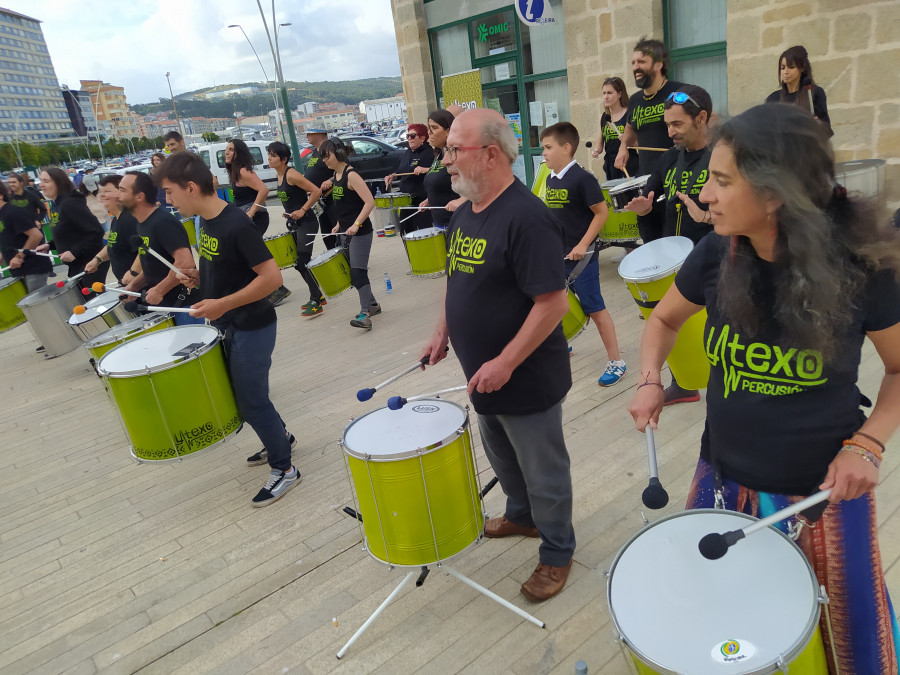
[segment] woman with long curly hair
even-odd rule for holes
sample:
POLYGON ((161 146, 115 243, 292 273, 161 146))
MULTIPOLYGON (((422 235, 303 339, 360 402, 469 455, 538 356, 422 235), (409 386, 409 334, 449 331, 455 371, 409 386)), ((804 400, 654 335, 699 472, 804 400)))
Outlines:
MULTIPOLYGON (((715 231, 699 242, 679 271, 672 287, 648 319, 641 350, 642 382, 629 409, 639 430, 656 426, 664 402, 659 370, 686 319, 705 306, 708 312, 704 341, 712 368, 707 393, 707 415, 698 464, 687 501, 687 508, 713 507, 715 503, 761 518, 818 490, 832 489, 822 518, 799 532, 797 541, 830 598, 830 623, 823 612, 821 627, 831 673, 897 673, 898 628, 887 594, 878 545, 874 495, 884 446, 900 424, 900 243, 897 232, 880 222, 864 202, 848 198, 845 188, 835 184, 833 155, 824 128, 807 113, 788 106, 757 106, 724 123, 717 131, 709 164, 710 178, 699 197, 708 204, 715 231), (867 417, 861 408, 872 405, 856 386, 862 346, 868 336, 884 365, 884 375, 874 408, 867 417)), ((785 531, 798 529, 782 522, 785 531)))
POLYGON ((246 143, 240 139, 230 139, 225 150, 225 164, 233 192, 235 205, 245 211, 253 222, 260 234, 264 234, 269 224, 269 215, 267 211, 265 202, 268 197, 268 190, 263 181, 254 171, 252 155, 246 143))

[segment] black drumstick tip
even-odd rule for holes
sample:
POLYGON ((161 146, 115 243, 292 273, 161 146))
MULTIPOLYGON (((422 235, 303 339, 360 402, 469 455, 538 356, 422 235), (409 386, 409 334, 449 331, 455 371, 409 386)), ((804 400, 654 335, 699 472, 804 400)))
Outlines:
POLYGON ((662 509, 668 504, 669 498, 668 494, 661 484, 658 478, 651 477, 648 485, 644 490, 642 494, 642 502, 647 508, 654 509, 662 509))
POLYGON ((131 301, 125 302, 123 306, 126 311, 134 313, 142 309, 146 308, 146 305, 142 305, 135 300, 131 301))
POLYGON ((585 143, 585 147, 590 148, 591 148, 593 144, 592 143, 591 141, 586 141, 585 143))
POLYGON ((723 535, 719 533, 711 533, 704 536, 699 542, 698 547, 700 552, 703 557, 710 560, 714 560, 722 558, 727 552, 729 547, 723 535))
POLYGON ((366 388, 358 391, 356 395, 357 399, 361 402, 366 401, 371 399, 376 391, 374 388, 366 388))

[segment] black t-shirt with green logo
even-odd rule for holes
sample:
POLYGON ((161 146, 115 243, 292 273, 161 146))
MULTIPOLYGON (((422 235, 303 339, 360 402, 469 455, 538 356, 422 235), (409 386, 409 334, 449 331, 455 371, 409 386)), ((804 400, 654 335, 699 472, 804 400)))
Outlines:
MULTIPOLYGON (((137 224, 137 233, 145 243, 139 250, 142 269, 147 289, 154 287, 168 275, 171 269, 144 249, 147 245, 170 262, 174 264, 174 252, 179 249, 190 247, 188 236, 183 224, 164 209, 157 208, 144 221, 137 224)), ((186 294, 187 290, 183 285, 178 284, 164 296, 161 306, 172 306, 178 302, 178 296, 186 294)))
MULTIPOLYGON (((217 299, 233 294, 250 284, 258 276, 252 268, 273 258, 262 237, 243 211, 232 204, 227 204, 219 215, 209 220, 201 220, 199 248, 199 271, 200 285, 204 298, 217 299)), ((254 330, 268 325, 276 320, 276 312, 267 297, 234 309, 210 323, 223 331, 231 325, 240 330, 254 330)))
POLYGON ((546 180, 546 203, 561 224, 564 240, 564 254, 568 254, 584 237, 594 216, 591 206, 604 202, 602 188, 594 176, 579 165, 575 164, 566 171, 562 178, 551 176, 546 180))
MULTIPOLYGON (((424 188, 430 206, 435 207, 445 206, 460 197, 452 188, 451 178, 439 155, 432 163, 429 172, 424 179, 424 188)), ((452 212, 440 209, 430 209, 431 215, 434 223, 443 226, 447 226, 452 218, 452 212)))
MULTIPOLYGON (((450 340, 468 381, 485 362, 495 358, 520 330, 534 304, 533 297, 565 288, 563 240, 559 224, 547 207, 518 180, 514 182, 483 211, 473 214, 471 202, 465 202, 453 215, 448 232, 446 319, 450 340)), ((543 411, 561 401, 572 385, 567 343, 560 324, 512 374, 510 380, 494 393, 472 393, 473 406, 479 414, 525 414, 543 411)))
MULTIPOLYGON (((29 212, 19 207, 6 203, 0 210, 0 247, 4 260, 4 264, 8 266, 10 260, 18 254, 17 249, 22 249, 27 241, 29 230, 36 229, 36 225, 29 212)), ((10 270, 11 275, 18 277, 28 275, 49 273, 53 267, 49 258, 45 256, 28 255, 24 259, 20 268, 10 270)))
MULTIPOLYGON (((613 122, 609 113, 604 112, 601 116, 601 123, 604 154, 603 166, 607 181, 627 177, 625 173, 614 166, 615 159, 620 149, 620 135, 624 133, 629 111, 627 109, 619 119, 613 122)), ((637 176, 639 171, 638 152, 631 149, 626 167, 628 174, 633 177, 637 176)))
POLYGON ((42 221, 46 215, 46 211, 42 199, 37 195, 25 189, 22 195, 10 194, 8 202, 12 205, 25 209, 33 218, 33 220, 38 222, 42 221))
POLYGON ((662 154, 649 179, 644 191, 645 195, 654 194, 653 212, 641 218, 643 231, 653 231, 662 236, 684 236, 689 238, 696 244, 713 229, 711 224, 698 223, 691 218, 687 209, 677 196, 676 192, 687 194, 704 212, 708 208, 706 204, 700 202, 699 195, 708 178, 709 147, 689 152, 674 147, 662 154), (655 202, 661 195, 665 195, 664 204, 655 202))
POLYGON ((131 213, 123 210, 118 217, 113 218, 107 240, 107 247, 112 270, 115 278, 120 280, 131 268, 137 254, 137 250, 130 240, 133 235, 137 234, 137 221, 131 213))
POLYGON ((704 238, 692 251, 675 278, 676 287, 688 301, 708 308, 704 344, 711 368, 707 397, 707 420, 701 443, 701 457, 720 463, 724 475, 753 490, 796 495, 814 492, 826 475, 828 465, 865 419, 860 407, 861 395, 856 384, 865 332, 883 330, 900 322, 900 287, 891 270, 875 271, 854 301, 853 319, 843 332, 833 337, 837 341, 836 356, 826 363, 818 351, 804 349, 803 345, 786 345, 775 312, 776 265, 756 258, 757 281, 751 291, 764 315, 756 335, 736 333, 718 305, 719 264, 730 251, 730 239, 713 233, 704 238))
MULTIPOLYGON (((666 125, 664 121, 664 108, 666 100, 670 93, 674 92, 683 87, 684 83, 668 80, 649 100, 640 89, 630 97, 627 120, 637 135, 638 145, 642 147, 665 148, 673 147, 673 141, 669 138, 666 125)), ((639 151, 639 175, 645 175, 651 173, 662 153, 654 151, 639 151)))
MULTIPOLYGON (((349 174, 357 171, 351 166, 347 164, 340 179, 334 176, 331 194, 333 201, 333 219, 339 226, 340 232, 344 232, 353 225, 363 208, 364 202, 357 192, 348 186, 349 174)), ((373 230, 370 218, 368 217, 360 223, 357 234, 362 235, 372 234, 373 230)))

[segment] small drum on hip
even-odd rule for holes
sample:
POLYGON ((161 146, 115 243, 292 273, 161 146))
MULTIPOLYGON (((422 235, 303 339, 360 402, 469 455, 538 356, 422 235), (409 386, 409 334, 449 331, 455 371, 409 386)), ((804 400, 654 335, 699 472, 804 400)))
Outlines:
POLYGON ((650 174, 629 179, 626 179, 614 186, 610 187, 608 191, 611 204, 616 212, 627 212, 625 208, 630 201, 636 197, 643 196, 644 189, 650 177, 650 174))
POLYGON ((211 326, 189 325, 155 331, 123 343, 102 356, 97 367, 98 372, 104 379, 112 399, 117 406, 130 441, 132 457, 143 461, 159 461, 177 459, 214 445, 239 430, 242 423, 228 375, 219 331, 211 326))
POLYGON ((276 263, 280 269, 285 269, 294 266, 297 260, 298 255, 296 243, 293 233, 288 232, 278 235, 274 235, 264 238, 264 242, 271 253, 276 263))
POLYGON ((562 323, 563 331, 567 341, 571 341, 585 330, 589 322, 589 318, 583 309, 577 296, 570 286, 567 290, 567 297, 569 309, 562 319, 562 323))
POLYGON ((313 275, 323 293, 328 297, 333 297, 349 289, 351 285, 350 264, 342 247, 335 247, 314 258, 306 265, 313 275))
POLYGON ((23 323, 27 320, 25 315, 16 303, 26 296, 27 292, 23 281, 17 277, 11 277, 0 280, 0 333, 23 323))
MULTIPOLYGON (((685 237, 664 237, 643 245, 631 252, 621 261, 618 271, 644 317, 648 318, 674 281, 676 274, 693 248, 691 240, 685 237)), ((675 343, 667 359, 673 375, 681 387, 688 389, 705 388, 708 383, 710 366, 703 340, 707 311, 703 309, 689 319, 680 329, 675 343)))
POLYGON ((399 410, 378 409, 355 420, 344 431, 342 445, 356 495, 367 549, 374 558, 390 565, 417 566, 441 562, 461 552, 481 537, 484 525, 484 516, 466 409, 454 403, 437 399, 422 399, 407 404, 399 410))
POLYGON ((637 214, 631 211, 616 209, 610 196, 610 191, 624 184, 629 179, 615 179, 601 183, 601 188, 609 211, 607 219, 598 237, 603 241, 613 242, 620 241, 634 241, 640 238, 637 218, 637 214))
POLYGON ((816 576, 802 552, 785 534, 771 527, 741 541, 719 560, 706 560, 697 549, 700 539, 709 533, 736 530, 756 522, 756 518, 729 511, 699 509, 666 516, 641 530, 619 551, 608 574, 607 589, 610 613, 620 640, 642 675, 653 673, 702 673, 706 675, 759 675, 780 672, 803 675, 827 675, 828 670, 819 627, 820 605, 823 601, 816 576))
POLYGON ((445 272, 447 255, 446 239, 443 230, 435 227, 431 227, 410 232, 403 236, 404 243, 410 263, 411 270, 414 276, 423 278, 444 276, 445 272))
POLYGON ((52 358, 67 353, 81 346, 84 341, 81 335, 75 332, 68 322, 75 306, 81 305, 84 300, 78 280, 65 280, 63 287, 58 287, 54 284, 47 285, 30 293, 16 303, 27 318, 30 327, 39 343, 45 347, 45 357, 52 358))

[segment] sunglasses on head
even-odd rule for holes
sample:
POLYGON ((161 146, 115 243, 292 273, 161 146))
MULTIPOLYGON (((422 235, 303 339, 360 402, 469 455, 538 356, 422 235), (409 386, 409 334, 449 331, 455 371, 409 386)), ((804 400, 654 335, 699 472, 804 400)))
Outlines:
POLYGON ((681 92, 673 92, 667 97, 667 101, 672 100, 677 104, 682 105, 689 101, 699 109, 702 110, 702 107, 691 97, 687 93, 681 92))

